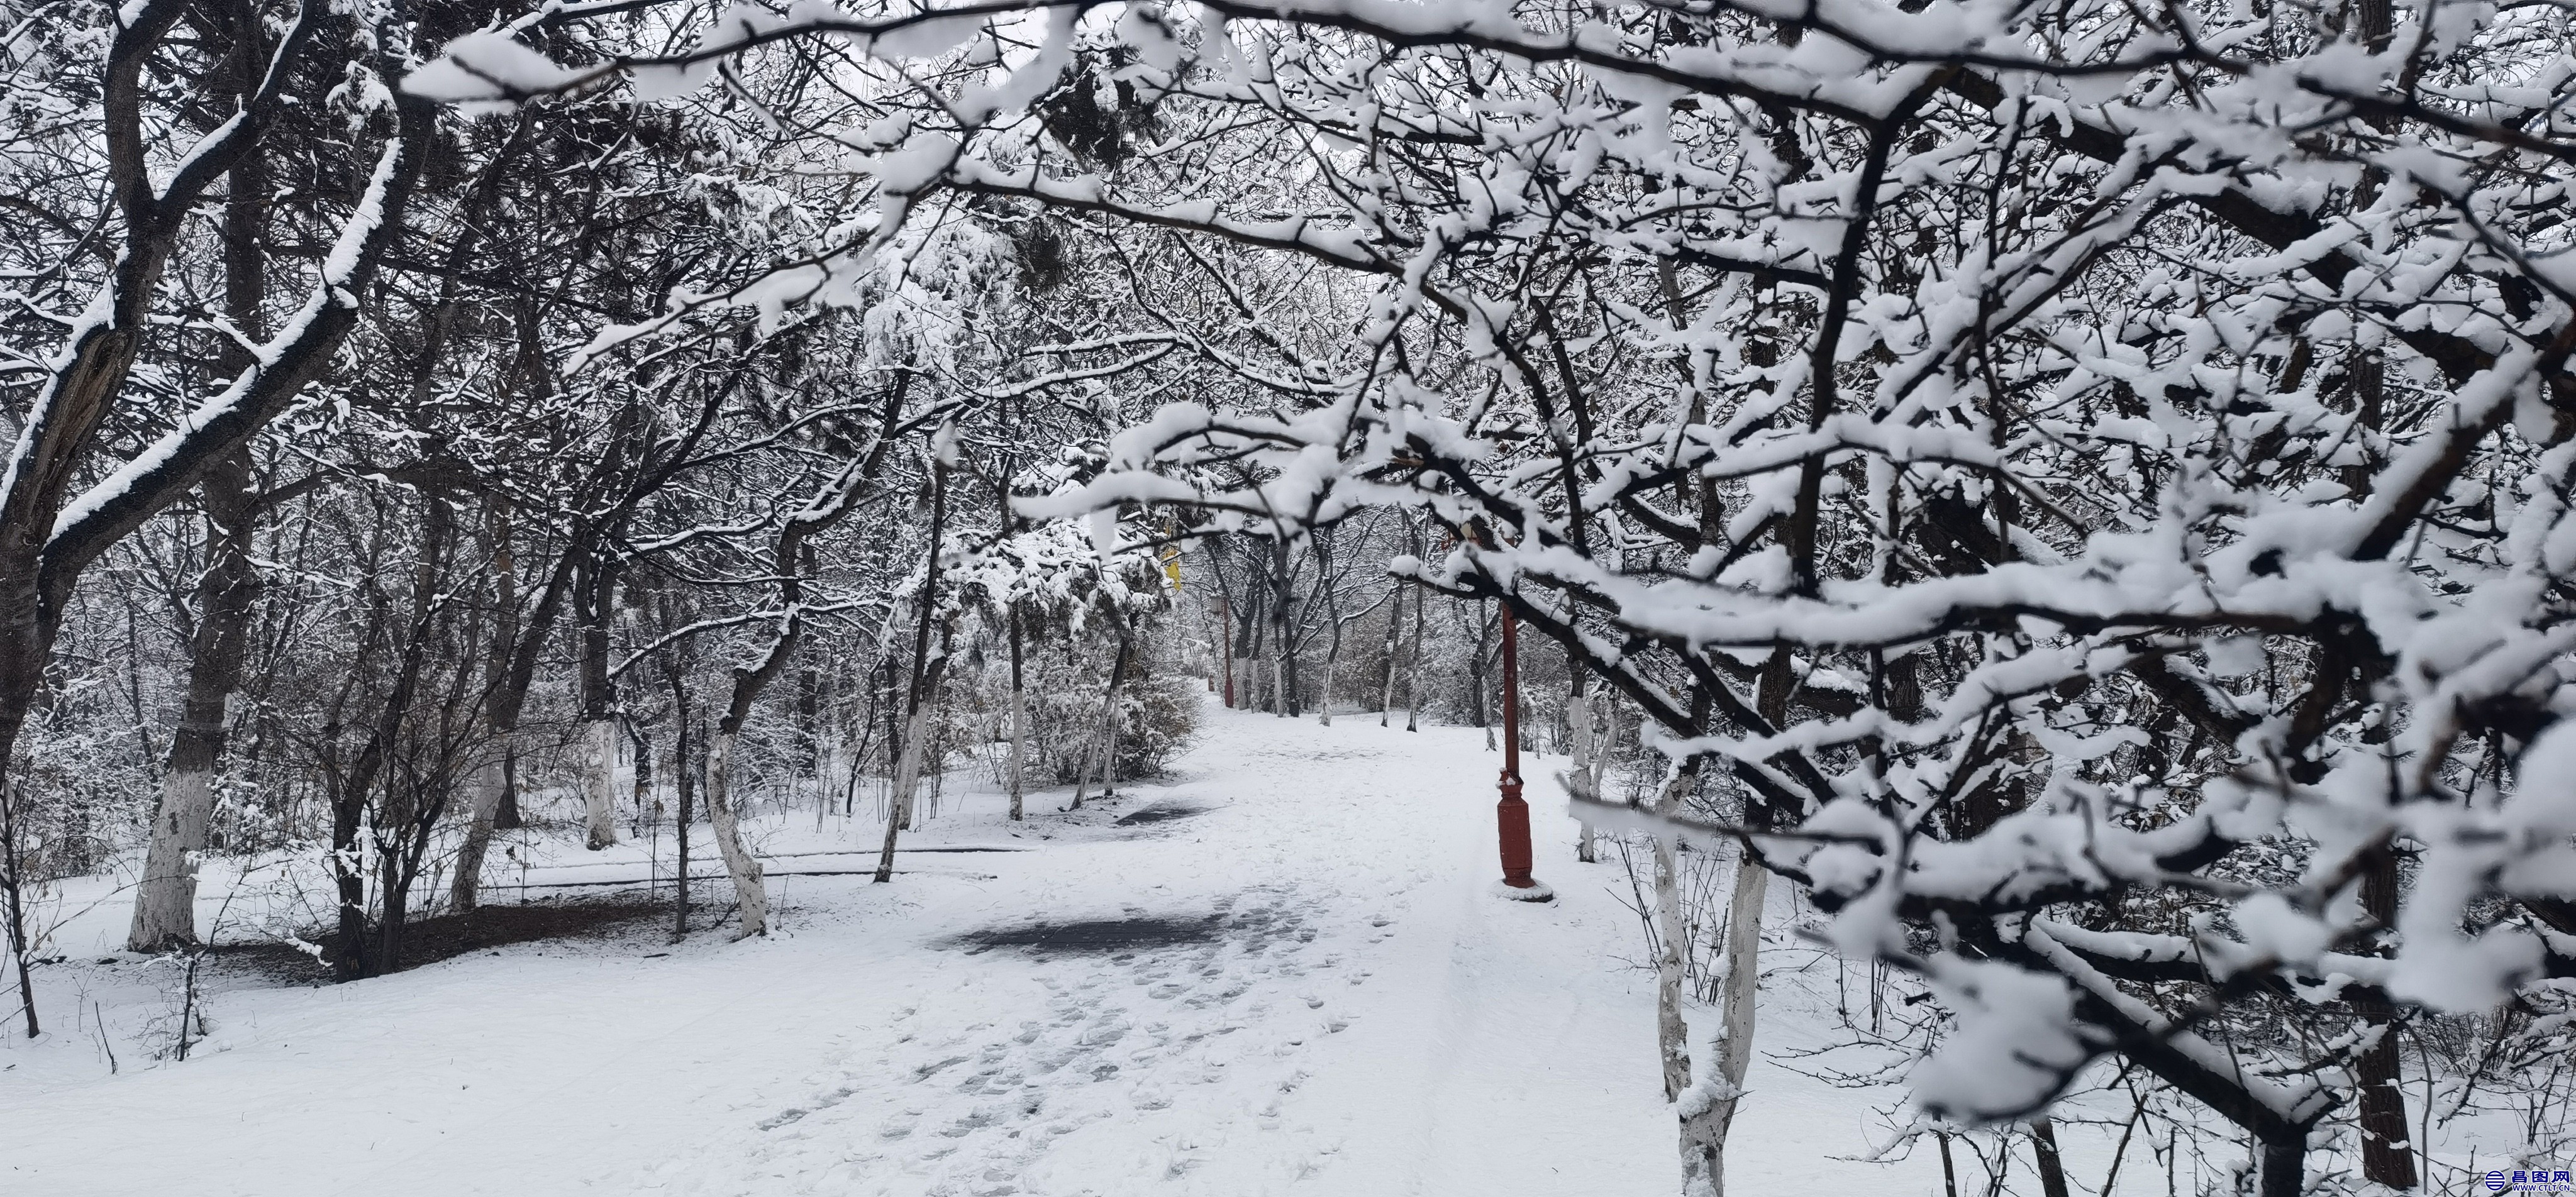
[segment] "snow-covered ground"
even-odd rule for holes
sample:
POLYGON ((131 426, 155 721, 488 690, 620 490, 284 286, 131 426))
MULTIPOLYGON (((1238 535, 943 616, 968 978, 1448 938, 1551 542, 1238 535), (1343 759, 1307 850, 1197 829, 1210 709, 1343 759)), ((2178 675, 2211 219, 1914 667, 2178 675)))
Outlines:
MULTIPOLYGON (((1536 906, 1493 899, 1493 756, 1473 729, 1384 730, 1372 715, 1330 725, 1209 708, 1201 741, 1167 779, 1085 812, 1058 813, 1062 791, 1032 798, 1028 823, 1008 824, 993 794, 966 794, 905 844, 1021 850, 909 854, 896 884, 812 874, 772 880, 781 929, 763 941, 703 932, 674 947, 657 923, 611 939, 518 945, 351 985, 302 987, 229 980, 210 998, 211 1039, 183 1064, 149 1058, 174 1001, 159 967, 112 953, 127 917, 109 884, 69 887, 57 947, 77 961, 39 971, 55 1033, 0 1050, 0 1193, 75 1195, 517 1194, 978 1194, 1652 1195, 1675 1192, 1679 1171, 1654 1056, 1651 982, 1621 867, 1572 861, 1573 824, 1540 800, 1541 871, 1561 900, 1536 906), (1151 930, 1162 919, 1179 942, 1108 947, 987 946, 1034 926, 1101 922, 1105 937, 1151 930), (1147 809, 1196 814, 1119 822, 1147 809)), ((1728 1176, 1735 1193, 1941 1192, 1935 1158, 1867 1163, 1896 1092, 1834 1088, 1766 1055, 1736 1129, 1728 1176)), ((1831 1038, 1837 964, 1783 937, 1765 962, 1763 1048, 1790 1053, 1831 1038)), ((783 869, 858 868, 861 858, 803 854, 872 848, 877 830, 804 815, 767 820, 759 836, 783 869)), ((594 855, 550 845, 533 878, 643 873, 646 845, 594 855)), ((2108 1143, 2068 1127, 2069 1168, 2098 1179, 2108 1143)), ((2119 1188, 2162 1192, 2164 1176, 2141 1160, 2119 1188)))

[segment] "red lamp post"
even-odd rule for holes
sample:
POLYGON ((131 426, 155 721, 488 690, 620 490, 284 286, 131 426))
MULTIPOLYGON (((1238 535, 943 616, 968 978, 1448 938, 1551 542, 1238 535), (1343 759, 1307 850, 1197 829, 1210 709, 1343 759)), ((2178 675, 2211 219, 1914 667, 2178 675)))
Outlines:
POLYGON ((1533 855, 1528 805, 1522 796, 1523 782, 1519 769, 1519 732, 1516 651, 1516 619, 1507 601, 1501 613, 1503 684, 1504 763, 1499 780, 1500 799, 1497 814, 1504 896, 1527 900, 1545 900, 1553 893, 1532 877, 1533 855))

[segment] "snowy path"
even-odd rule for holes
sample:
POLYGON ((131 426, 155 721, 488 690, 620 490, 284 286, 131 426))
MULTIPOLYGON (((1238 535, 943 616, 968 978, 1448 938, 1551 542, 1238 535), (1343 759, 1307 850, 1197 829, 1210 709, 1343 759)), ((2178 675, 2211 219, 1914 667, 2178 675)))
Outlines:
MULTIPOLYGON (((55 1034, 0 1049, 0 1196, 575 1194, 1121 1197, 1482 1197, 1665 1197, 1678 1187, 1669 1116, 1655 1080, 1649 976, 1616 864, 1577 866, 1552 786, 1535 785, 1540 870, 1563 900, 1537 907, 1493 899, 1492 756, 1471 729, 1390 730, 1358 717, 1334 726, 1208 709, 1202 741, 1166 782, 1070 816, 1033 797, 1029 823, 1007 824, 993 795, 970 795, 905 843, 914 847, 1010 845, 1026 851, 916 855, 896 885, 847 876, 777 878, 781 932, 743 944, 702 932, 675 949, 654 929, 603 942, 527 944, 347 986, 225 989, 211 999, 212 1040, 183 1065, 147 1059, 144 1030, 174 1007, 144 963, 72 964, 39 973, 55 1034), (93 1028, 103 1020, 123 1066, 111 1076, 93 1028)), ((1837 1088, 1793 1068, 1795 1055, 1832 1039, 1837 1000, 1866 1001, 1835 964, 1780 934, 1764 954, 1761 1047, 1729 1156, 1731 1191, 1940 1193, 1937 1159, 1866 1162, 1900 1096, 1888 1087, 1837 1088)), ((779 857, 873 845, 872 827, 813 827, 811 813, 758 829, 779 857)), ((121 936, 126 909, 101 900, 56 934, 61 950, 95 960, 121 936)), ((2102 1125, 2061 1124, 2071 1172, 2100 1177, 2121 1110, 2102 1125)), ((641 848, 592 855, 567 848, 554 875, 642 875, 641 848)), ((2122 1193, 2163 1193, 2165 1176, 2139 1164, 2122 1172, 2122 1193)))
MULTIPOLYGON (((1101 1194, 1466 1193, 1508 1181, 1531 1193, 1663 1193, 1673 1184, 1667 1116, 1653 1087, 1646 978, 1611 959, 1634 931, 1597 884, 1540 908, 1489 900, 1492 757, 1472 730, 1381 730, 1372 716, 1333 727, 1210 709, 1206 737, 1171 780, 1071 817, 1047 809, 1016 830, 979 794, 907 843, 1020 844, 1032 852, 923 856, 943 870, 873 887, 862 878, 785 878, 784 932, 768 941, 528 945, 344 987, 231 991, 213 1001, 214 1041, 185 1065, 127 1059, 121 1075, 68 1075, 97 1051, 68 1034, 0 1061, 0 1189, 53 1194, 564 1193, 1101 1194), (1166 919, 1181 942, 1119 946, 984 945, 965 936, 1103 921, 1112 937, 1166 919), (1151 806, 1199 812, 1122 826, 1113 820, 1151 806)), ((104 1009, 110 1026, 129 1033, 159 1010, 145 997, 104 1009)), ((799 849, 854 847, 837 828, 799 849)), ((106 907, 82 922, 113 929, 123 913, 106 907)))

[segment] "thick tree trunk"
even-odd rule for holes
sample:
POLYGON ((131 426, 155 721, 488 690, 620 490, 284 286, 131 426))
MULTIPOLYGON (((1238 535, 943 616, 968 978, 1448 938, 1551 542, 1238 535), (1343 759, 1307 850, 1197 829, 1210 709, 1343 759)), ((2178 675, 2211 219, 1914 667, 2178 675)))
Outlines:
MULTIPOLYGON (((148 953, 195 940, 194 907, 198 865, 195 855, 205 848, 215 800, 214 780, 224 747, 229 698, 240 682, 258 576, 251 561, 256 510, 253 464, 247 445, 227 451, 211 465, 198 489, 206 514, 206 562, 195 587, 189 676, 179 725, 173 736, 160 804, 151 823, 144 871, 137 888, 128 948, 148 953)), ((265 153, 254 145, 231 168, 221 230, 227 317, 246 338, 265 339, 266 256, 262 241, 270 195, 265 153)), ((239 29, 229 72, 236 97, 254 96, 259 84, 258 39, 239 29)), ((228 344, 220 355, 224 369, 238 374, 257 365, 246 348, 228 344)))
POLYGON ((2257 1149, 2256 1197, 2303 1197, 2304 1156, 2306 1147, 2304 1131, 2260 1140, 2257 1149))
POLYGON ((581 784, 587 833, 586 848, 595 851, 614 845, 618 840, 615 820, 616 778, 622 735, 616 719, 600 718, 582 722, 579 733, 584 767, 581 784))
MULTIPOLYGON (((2378 1038, 2355 1062, 2364 1178, 2400 1191, 2419 1185, 2403 1093, 2399 1085, 2399 1057, 2394 1012, 2387 1002, 2365 998, 2354 1003, 2367 1029, 2378 1038)), ((2374 849, 2364 868, 2360 890, 2365 913, 2380 927, 2394 923, 2399 881, 2395 854, 2384 846, 2374 849)))
POLYGON ((619 734, 615 721, 615 689, 609 670, 610 643, 619 568, 595 541, 576 550, 575 593, 578 698, 580 705, 576 760, 580 761, 579 789, 585 805, 586 845, 593 852, 615 844, 617 837, 614 815, 619 734))
POLYGON ((449 894, 451 908, 460 913, 478 909, 481 875, 503 802, 509 788, 509 768, 504 750, 496 743, 470 773, 467 784, 467 828, 455 859, 449 894))
POLYGON ((517 770, 518 756, 515 743, 505 741, 502 750, 502 771, 503 780, 498 807, 491 823, 495 830, 514 830, 522 828, 525 824, 518 800, 517 770))
POLYGON ((160 803, 151 825, 143 874, 137 885, 128 948, 149 953, 196 940, 194 912, 198 866, 196 854, 205 848, 215 800, 214 782, 225 742, 228 701, 240 680, 258 577, 251 563, 253 508, 248 451, 238 449, 211 471, 201 490, 209 513, 206 569, 196 585, 196 616, 186 697, 170 750, 160 803))

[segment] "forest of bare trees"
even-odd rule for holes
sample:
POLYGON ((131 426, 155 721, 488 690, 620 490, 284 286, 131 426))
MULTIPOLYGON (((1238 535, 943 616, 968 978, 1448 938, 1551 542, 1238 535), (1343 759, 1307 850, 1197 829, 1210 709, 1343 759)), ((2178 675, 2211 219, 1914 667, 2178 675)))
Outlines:
POLYGON ((677 936, 758 937, 778 918, 756 823, 848 825, 874 883, 973 786, 1039 823, 1171 768, 1211 709, 1403 730, 1500 723, 1504 621, 1518 627, 1521 733, 1584 824, 1540 869, 1605 869, 1641 931, 1684 1193, 1720 1193, 1759 1052, 1766 934, 1826 950, 1868 980, 1825 1075, 1905 1092, 1900 1142, 1937 1153, 1956 1197, 1971 1153, 2028 1151, 2038 1192, 2114 1191, 2117 1176, 2069 1177, 2051 1112, 2115 1099, 2165 1152, 2234 1152, 2204 1187, 2256 1195, 2463 1190, 2487 1165, 2436 1164, 2435 1121, 2525 1110, 2524 1171, 2576 1150, 2576 729, 2576 268, 2576 58, 2567 3, 1842 0, 699 3, 0 0, 0 392, 14 449, 0 486, 0 891, 18 1036, 61 1033, 47 989, 66 884, 103 874, 131 909, 127 953, 190 962, 224 939, 198 889, 209 861, 293 899, 245 936, 294 945, 346 982, 411 967, 407 927, 473 916, 536 836, 599 852, 646 835, 725 883, 667 886, 677 936))

